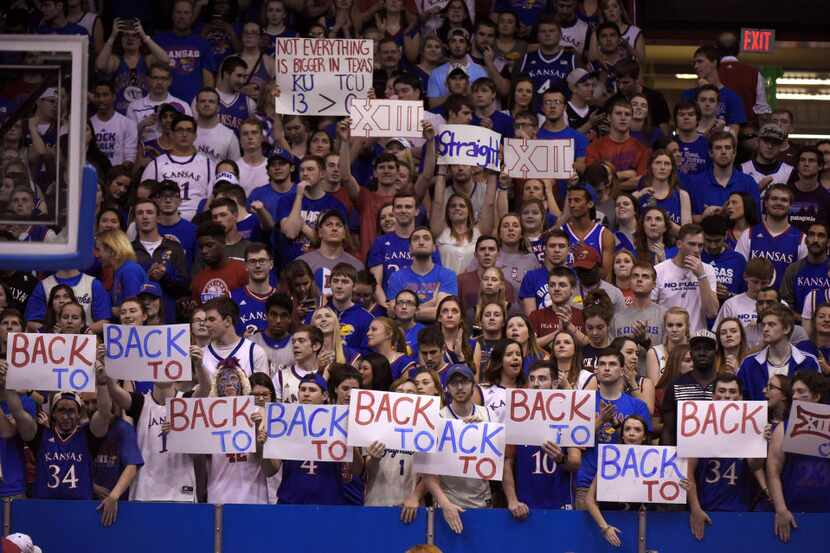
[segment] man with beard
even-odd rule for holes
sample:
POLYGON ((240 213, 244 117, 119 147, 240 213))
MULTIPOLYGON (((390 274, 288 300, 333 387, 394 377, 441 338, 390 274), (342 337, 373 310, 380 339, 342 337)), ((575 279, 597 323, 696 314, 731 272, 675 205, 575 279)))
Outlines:
POLYGON ((743 232, 734 249, 748 260, 753 257, 764 257, 773 263, 775 270, 775 274, 772 286, 776 288, 780 287, 786 269, 793 262, 806 256, 807 250, 804 244, 804 235, 796 228, 790 225, 788 220, 790 207, 792 203, 793 190, 783 183, 772 184, 768 189, 764 199, 764 214, 763 222, 750 228, 743 232))
POLYGON ((798 155, 797 172, 797 177, 792 184, 793 198, 790 207, 790 223, 801 231, 806 233, 812 223, 830 224, 830 192, 822 186, 818 178, 824 167, 824 156, 815 146, 804 146, 798 155))
POLYGON ((196 95, 195 106, 197 125, 197 135, 195 143, 197 149, 214 163, 218 163, 224 159, 237 160, 241 155, 238 140, 234 132, 220 121, 219 114, 220 93, 215 89, 204 88, 196 95))
POLYGON ((386 292, 386 298, 394 298, 402 289, 415 290, 421 302, 415 317, 420 321, 431 322, 435 320, 438 303, 445 297, 449 295, 458 295, 456 274, 450 270, 434 263, 432 256, 436 249, 435 242, 429 229, 425 227, 417 227, 410 237, 410 252, 413 260, 411 266, 399 270, 390 277, 386 292))
POLYGON ((820 222, 816 222, 809 225, 806 231, 805 242, 807 253, 806 257, 789 265, 784 274, 781 284, 780 292, 782 300, 789 305, 793 306, 797 315, 803 312, 806 297, 814 290, 819 294, 830 289, 830 260, 828 260, 828 225, 820 222))
POLYGON ((276 289, 270 285, 270 274, 273 267, 273 259, 267 247, 260 243, 255 243, 248 244, 244 253, 244 259, 248 274, 248 281, 245 286, 232 290, 230 296, 233 302, 238 306, 240 315, 236 322, 236 332, 249 338, 256 333, 265 330, 268 325, 266 303, 271 295, 275 293, 276 289))
POLYGON ((715 365, 717 343, 715 334, 708 330, 703 329, 694 332, 689 342, 690 351, 693 367, 692 371, 678 377, 667 387, 661 407, 663 423, 661 445, 676 445, 676 430, 677 402, 681 400, 712 400, 717 372, 715 365))
POLYGON ((758 184, 749 176, 735 169, 733 165, 736 155, 737 142, 734 136, 728 132, 721 130, 710 137, 710 157, 712 161, 712 166, 697 174, 692 178, 688 189, 692 203, 693 221, 699 222, 708 215, 720 213, 730 195, 734 193, 747 193, 756 201, 756 206, 760 205, 760 196, 758 184))

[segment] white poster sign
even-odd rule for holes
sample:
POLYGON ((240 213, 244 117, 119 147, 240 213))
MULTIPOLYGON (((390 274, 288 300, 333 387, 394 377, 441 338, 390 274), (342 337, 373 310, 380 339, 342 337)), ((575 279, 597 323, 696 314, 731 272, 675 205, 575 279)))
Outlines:
POLYGON ((272 403, 267 405, 264 423, 267 439, 263 448, 263 456, 270 459, 309 460, 317 461, 350 462, 353 458, 353 449, 347 445, 348 427, 348 405, 315 405, 272 403))
POLYGON ((764 437, 764 429, 767 423, 767 401, 699 401, 679 400, 677 426, 677 447, 679 455, 685 458, 693 457, 726 458, 767 458, 767 441, 764 437))
POLYGON ((501 141, 501 134, 485 128, 469 125, 444 125, 435 137, 438 160, 438 165, 463 165, 474 166, 498 172, 500 168, 499 150, 501 141))
POLYGON ((441 419, 437 449, 431 453, 416 453, 413 459, 413 471, 420 474, 428 474, 502 481, 505 447, 505 428, 503 424, 492 422, 466 423, 456 419, 441 419))
POLYGON ((170 424, 170 431, 167 441, 168 450, 175 453, 202 454, 224 454, 251 453, 256 450, 255 425, 251 416, 257 409, 252 396, 236 396, 230 397, 186 398, 177 397, 168 400, 168 420, 170 424))
POLYGON ((559 446, 568 447, 572 446, 589 447, 594 446, 595 412, 596 407, 595 390, 560 390, 508 389, 507 394, 507 405, 505 423, 507 434, 507 443, 512 444, 541 446, 546 441, 550 441, 559 446))
POLYGON ((192 370, 189 352, 190 344, 190 326, 186 324, 149 326, 137 326, 106 324, 104 328, 105 364, 107 375, 112 378, 127 380, 159 382, 188 381, 192 380, 192 370))
POLYGON ((421 137, 423 132, 422 124, 423 116, 423 102, 417 101, 356 99, 350 103, 349 112, 351 119, 351 136, 370 137, 421 137))
POLYGON ((323 38, 276 38, 276 82, 280 89, 280 95, 276 100, 276 113, 303 115, 349 116, 349 105, 354 98, 366 98, 369 89, 373 84, 373 61, 374 49, 372 40, 335 39, 323 38))
POLYGON ((687 459, 679 458, 675 447, 613 444, 599 444, 597 470, 597 501, 686 504, 686 493, 679 482, 687 477, 687 459))
POLYGON ((10 390, 31 390, 54 391, 95 392, 95 382, 96 336, 92 334, 61 334, 9 333, 7 337, 7 363, 6 388, 10 390))
POLYGON ((508 174, 511 178, 560 179, 568 179, 573 175, 574 147, 572 139, 561 139, 529 140, 521 138, 506 138, 504 144, 504 160, 508 174))
POLYGON ((824 458, 830 458, 830 405, 800 401, 795 401, 792 405, 783 444, 783 451, 824 458))
POLYGON ((404 451, 433 452, 436 446, 436 434, 440 425, 440 402, 439 397, 376 391, 362 389, 351 391, 348 424, 348 445, 366 447, 377 441, 383 443, 386 448, 404 451))

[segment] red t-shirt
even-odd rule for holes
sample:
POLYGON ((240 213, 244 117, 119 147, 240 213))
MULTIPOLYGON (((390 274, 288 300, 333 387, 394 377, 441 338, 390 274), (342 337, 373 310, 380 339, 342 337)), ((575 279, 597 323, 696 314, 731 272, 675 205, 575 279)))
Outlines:
POLYGON ((613 164, 616 171, 635 170, 641 177, 646 171, 650 150, 635 138, 629 137, 625 142, 617 142, 613 140, 608 135, 591 143, 587 149, 586 164, 589 165, 598 161, 607 161, 613 164))
POLYGON ((243 262, 236 260, 227 260, 217 268, 207 266, 192 277, 192 298, 200 304, 216 297, 225 296, 230 296, 231 290, 245 286, 248 281, 247 270, 243 262))
MULTIPOLYGON (((534 332, 537 337, 544 337, 563 328, 558 316, 551 307, 546 307, 534 311, 530 314, 529 319, 533 327, 534 332)), ((582 332, 584 323, 581 309, 571 309, 571 321, 582 332)))

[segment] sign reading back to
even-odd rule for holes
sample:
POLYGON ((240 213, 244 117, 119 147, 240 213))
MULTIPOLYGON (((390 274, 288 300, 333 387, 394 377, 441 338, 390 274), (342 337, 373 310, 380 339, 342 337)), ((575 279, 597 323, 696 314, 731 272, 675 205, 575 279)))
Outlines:
POLYGON ((276 113, 304 115, 349 116, 349 105, 354 98, 366 98, 368 90, 372 87, 373 65, 373 40, 330 39, 326 38, 277 38, 276 43, 276 82, 280 89, 280 95, 276 100, 276 113))
POLYGON ((187 381, 192 380, 192 371, 189 352, 190 344, 190 326, 186 324, 175 325, 135 326, 107 324, 104 327, 105 361, 107 375, 116 379, 158 382, 187 381))
POLYGON ((353 449, 347 446, 348 405, 316 405, 269 403, 266 410, 265 423, 267 438, 263 448, 264 458, 278 459, 350 462, 353 457, 353 449))
POLYGON ((439 401, 438 397, 375 391, 362 389, 353 391, 350 397, 348 424, 348 445, 366 447, 377 441, 383 443, 386 448, 404 451, 431 452, 436 448, 436 435, 439 425, 439 401))
POLYGON ((257 410, 252 396, 235 396, 229 397, 187 398, 178 397, 168 400, 168 420, 170 424, 170 431, 167 442, 168 451, 178 453, 201 454, 230 454, 253 453, 256 449, 255 424, 251 415, 257 410))
POLYGON ((597 477, 597 501, 628 502, 667 503, 686 504, 686 492, 680 484, 687 474, 687 459, 679 458, 675 447, 613 444, 600 444, 598 454, 597 477))
POLYGON ((95 392, 94 364, 96 357, 96 336, 89 334, 46 334, 9 333, 7 339, 7 356, 8 370, 6 378, 6 387, 10 390, 26 390, 95 392))
POLYGON ((508 389, 507 394, 507 411, 505 422, 508 443, 524 445, 543 445, 545 441, 551 441, 557 445, 566 447, 575 446, 589 447, 594 445, 595 392, 583 390, 550 390, 508 389))
POLYGON ((502 481, 505 446, 505 426, 499 423, 489 422, 468 423, 455 419, 442 418, 439 426, 438 445, 436 451, 428 454, 416 453, 413 460, 413 471, 418 473, 502 481))

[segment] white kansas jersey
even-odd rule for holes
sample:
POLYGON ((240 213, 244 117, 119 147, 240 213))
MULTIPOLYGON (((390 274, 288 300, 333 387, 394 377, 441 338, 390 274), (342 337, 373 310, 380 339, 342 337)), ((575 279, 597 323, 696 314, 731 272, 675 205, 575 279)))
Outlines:
POLYGON ((168 153, 155 158, 151 163, 147 165, 141 177, 141 181, 153 180, 157 181, 170 180, 176 182, 179 187, 182 200, 179 210, 182 217, 190 221, 195 214, 200 201, 207 198, 210 194, 209 186, 213 176, 213 163, 204 155, 198 152, 189 156, 175 156, 168 153))

